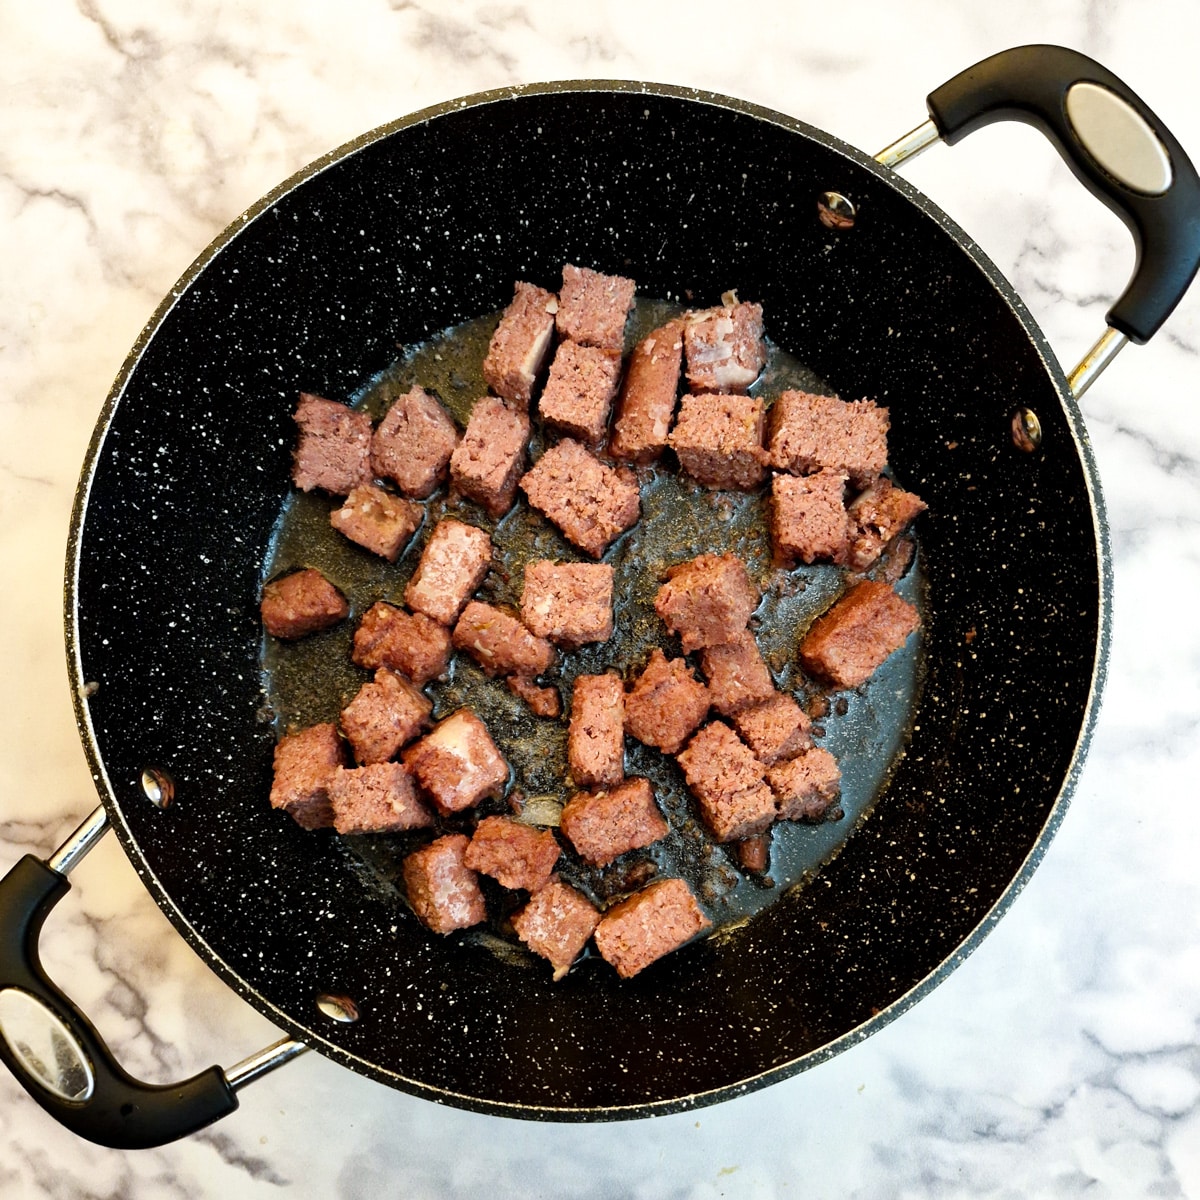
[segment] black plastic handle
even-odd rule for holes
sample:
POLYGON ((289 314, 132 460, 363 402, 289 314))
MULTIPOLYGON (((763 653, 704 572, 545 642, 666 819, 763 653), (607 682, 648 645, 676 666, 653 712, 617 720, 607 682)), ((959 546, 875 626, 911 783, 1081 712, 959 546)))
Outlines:
POLYGON ((1186 153, 1154 113, 1116 76, 1083 54, 1054 45, 1030 45, 1002 51, 959 74, 927 96, 928 111, 943 140, 951 145, 977 128, 998 120, 1017 120, 1037 126, 1055 145, 1074 174, 1095 195, 1122 218, 1133 234, 1138 255, 1132 280, 1106 316, 1107 324, 1139 344, 1148 340, 1177 305, 1200 266, 1200 180, 1186 153), (1068 113, 1068 93, 1079 83, 1094 84, 1118 97, 1144 121, 1168 155, 1171 171, 1169 185, 1157 195, 1133 188, 1106 169, 1072 123, 1068 113))
POLYGON ((67 1101, 45 1087, 17 1056, 5 1036, 0 1036, 0 1057, 37 1102, 69 1130, 92 1142, 117 1149, 136 1149, 160 1145, 184 1137, 237 1109, 238 1099, 218 1066, 179 1083, 162 1086, 150 1085, 134 1079, 121 1068, 94 1027, 47 976, 38 958, 38 939, 45 917, 71 886, 66 878, 32 855, 24 856, 0 882, 0 991, 12 988, 28 993, 59 1018, 84 1052, 95 1079, 91 1097, 84 1101, 67 1101))

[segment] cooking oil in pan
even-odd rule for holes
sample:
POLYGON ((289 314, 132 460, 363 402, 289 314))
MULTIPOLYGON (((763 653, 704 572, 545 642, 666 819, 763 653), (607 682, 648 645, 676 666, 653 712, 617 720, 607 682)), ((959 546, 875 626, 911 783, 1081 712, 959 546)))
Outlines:
MULTIPOLYGON (((810 623, 843 591, 845 575, 831 564, 780 570, 772 560, 763 489, 753 493, 707 491, 674 472, 668 458, 640 471, 642 518, 603 557, 614 566, 614 633, 611 640, 562 655, 544 681, 558 686, 567 712, 575 676, 615 670, 627 678, 639 671, 655 646, 674 658, 680 649, 653 610, 653 599, 667 568, 704 552, 733 553, 743 559, 764 597, 751 624, 777 686, 813 713, 817 741, 837 757, 842 773, 841 805, 822 824, 775 823, 768 870, 762 877, 739 869, 733 849, 710 841, 675 760, 627 737, 626 773, 648 777, 672 829, 666 838, 598 870, 563 854, 558 874, 603 904, 657 877, 684 876, 717 928, 737 925, 820 870, 885 792, 887 780, 906 743, 924 672, 920 633, 887 660, 867 685, 854 692, 826 693, 802 676, 795 651, 810 623)), ((348 596, 352 615, 337 628, 291 644, 263 637, 262 681, 277 732, 335 719, 369 675, 350 661, 352 635, 360 615, 379 599, 402 604, 404 588, 438 519, 450 515, 488 530, 494 542, 494 565, 477 596, 492 604, 518 606, 525 565, 531 560, 589 561, 519 495, 518 504, 497 523, 471 501, 449 496, 444 486, 427 501, 425 523, 395 565, 354 545, 330 528, 329 513, 341 501, 293 490, 284 504, 264 569, 264 581, 301 565, 318 568, 348 596)), ((566 720, 538 719, 501 679, 490 679, 466 656, 455 655, 447 677, 428 686, 436 720, 465 705, 482 717, 512 767, 507 796, 443 824, 469 833, 474 816, 522 808, 532 823, 551 824, 570 793, 566 757, 566 720)), ((459 325, 405 351, 391 367, 365 384, 352 403, 378 420, 396 398, 417 383, 439 398, 462 428, 476 398, 486 393, 481 365, 499 313, 459 325)), ((404 856, 431 836, 425 832, 340 838, 354 873, 364 885, 402 908, 400 865, 404 856)), ((766 370, 750 391, 768 400, 788 388, 829 393, 832 389, 788 353, 770 343, 766 370)), ((678 305, 640 299, 628 331, 627 349, 680 311, 678 305)), ((472 935, 495 948, 517 898, 484 880, 494 918, 489 933, 472 935)), ((896 590, 925 614, 925 591, 919 551, 896 590)), ((535 413, 530 458, 535 461, 546 444, 535 413)))

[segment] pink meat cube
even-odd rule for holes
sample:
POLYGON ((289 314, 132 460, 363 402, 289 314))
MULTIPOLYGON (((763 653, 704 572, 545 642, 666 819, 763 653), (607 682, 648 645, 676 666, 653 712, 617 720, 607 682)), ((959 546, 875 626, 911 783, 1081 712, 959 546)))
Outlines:
POLYGON ((666 753, 677 753, 707 714, 710 703, 709 689, 696 679, 683 658, 668 660, 660 649, 655 648, 645 668, 635 681, 625 699, 625 729, 633 737, 666 753))
POLYGON ((394 563, 424 519, 424 509, 413 501, 394 495, 375 485, 361 485, 351 491, 342 507, 331 512, 330 519, 331 526, 352 541, 394 563))
POLYGON ((683 879, 672 878, 655 882, 604 912, 595 932, 596 944, 601 956, 613 966, 622 978, 628 979, 665 955, 675 950, 711 926, 711 922, 705 915, 683 879))
POLYGON ((600 919, 600 913, 581 893, 558 880, 553 880, 533 895, 528 903, 512 917, 512 924, 519 938, 535 953, 548 960, 554 968, 554 980, 560 979, 565 975, 592 935, 600 919))
POLYGON ((696 558, 669 568, 666 581, 656 595, 655 610, 671 632, 679 634, 685 653, 730 641, 745 629, 750 616, 759 603, 760 594, 750 578, 743 561, 731 554, 720 555, 702 554, 696 558))
POLYGON ((352 769, 338 768, 328 786, 334 827, 338 833, 352 835, 379 833, 394 833, 433 825, 435 820, 433 812, 420 797, 412 777, 402 764, 393 762, 378 762, 352 769))
POLYGON ((551 365, 548 379, 539 402, 540 413, 547 424, 590 445, 598 445, 604 440, 621 370, 620 352, 566 341, 560 344, 551 365))
POLYGON ((683 339, 683 321, 676 320, 656 330, 639 343, 629 357, 609 447, 614 456, 640 463, 652 462, 660 457, 666 446, 679 388, 683 339))
POLYGON ((529 404, 537 378, 543 368, 552 345, 558 301, 554 294, 527 283, 519 282, 515 284, 513 300, 505 310, 491 341, 483 366, 484 380, 496 394, 523 408, 529 404))
POLYGON ((263 626, 270 635, 285 640, 295 640, 329 628, 343 620, 349 614, 349 606, 343 594, 317 570, 308 568, 278 578, 264 585, 260 609, 263 626))
POLYGON ((551 830, 539 830, 506 816, 489 816, 479 822, 463 860, 471 870, 494 877, 503 887, 535 892, 548 883, 560 855, 560 846, 551 830))
POLYGON ((786 390, 775 401, 770 411, 768 449, 771 462, 777 469, 799 474, 812 474, 826 468, 845 473, 856 487, 867 487, 887 464, 888 411, 869 400, 846 402, 838 398, 786 390))
POLYGON ((274 749, 274 774, 270 797, 272 807, 285 811, 306 830, 332 825, 334 817, 330 803, 329 786, 335 773, 344 761, 342 745, 334 723, 325 723, 309 727, 282 739, 274 749))
POLYGON ((915 518, 927 509, 925 503, 916 495, 897 487, 885 476, 880 476, 873 484, 852 501, 847 510, 851 528, 848 564, 854 571, 865 571, 877 561, 887 546, 903 533, 915 518))
POLYGON ((457 429, 452 419, 437 399, 415 385, 407 394, 396 399, 376 429, 371 443, 371 466, 376 475, 392 480, 405 495, 418 499, 427 498, 445 477, 447 467, 458 440, 457 429))
POLYGON ((431 796, 443 816, 477 805, 485 797, 499 795, 507 783, 510 770, 483 722, 469 709, 460 709, 436 725, 430 733, 403 752, 403 762, 431 796))
POLYGON ((522 621, 533 634, 550 640, 572 651, 587 643, 607 641, 613 631, 612 603, 614 574, 612 566, 604 563, 556 563, 550 560, 534 560, 525 567, 521 609, 522 621))
POLYGON ((669 834, 669 826, 658 809, 650 782, 644 778, 631 778, 611 790, 578 793, 563 807, 560 828, 584 861, 595 866, 606 866, 625 852, 650 845, 669 834))
POLYGON ((830 752, 820 747, 812 747, 793 758, 770 767, 765 778, 775 796, 779 817, 786 820, 818 821, 824 817, 840 793, 840 771, 836 760, 830 752))
POLYGON ((777 693, 765 701, 740 710, 732 717, 738 733, 751 748, 759 762, 767 766, 792 757, 811 746, 810 720, 793 697, 777 693))
POLYGON ((507 683, 511 691, 525 702, 536 716, 555 719, 561 716, 562 709, 561 698, 557 688, 552 686, 539 687, 527 677, 514 675, 507 678, 507 683))
POLYGON ((715 720, 695 735, 677 760, 684 772, 689 788, 698 802, 704 822, 718 842, 735 841, 764 832, 776 817, 775 800, 770 789, 764 781, 764 769, 750 750, 726 724, 715 720))
POLYGON ((763 447, 765 413, 764 402, 758 398, 740 395, 697 394, 684 396, 676 422, 668 441, 685 473, 708 488, 751 491, 762 482, 766 472, 767 455, 763 447))
POLYGON ((354 663, 371 671, 384 666, 405 676, 419 687, 444 674, 449 664, 451 649, 450 632, 442 625, 421 613, 412 614, 396 606, 381 601, 375 603, 363 616, 354 635, 352 657, 354 663))
POLYGON ((436 526, 422 553, 416 569, 405 590, 405 602, 411 610, 422 613, 443 625, 452 626, 471 596, 484 580, 492 560, 492 541, 485 531, 450 518, 443 518, 436 526))
POLYGON ((746 707, 767 699, 775 694, 774 683, 753 635, 747 628, 722 645, 707 647, 701 651, 701 667, 707 679, 712 706, 723 715, 731 715, 746 707))
POLYGON ((561 337, 586 346, 602 348, 620 353, 623 349, 626 320, 634 305, 635 282, 628 278, 603 274, 587 268, 579 268, 569 264, 563 266, 563 275, 556 317, 558 331, 561 337))
POLYGON ((358 486, 371 483, 370 448, 372 434, 370 418, 366 414, 353 411, 345 405, 302 392, 293 418, 299 427, 299 439, 293 458, 293 482, 305 492, 318 488, 344 496, 358 486))
POLYGON ((402 869, 408 901, 418 919, 433 932, 443 934, 482 923, 486 918, 486 907, 476 873, 465 866, 464 857, 469 841, 464 834, 451 834, 439 838, 404 858, 402 869))
POLYGON ((847 478, 845 472, 827 468, 808 476, 776 474, 772 481, 771 529, 774 552, 778 562, 789 566, 801 561, 810 564, 819 561, 828 561, 839 565, 846 564, 849 547, 850 524, 844 501, 844 495, 847 478))
POLYGON ((450 460, 451 477, 456 491, 480 504, 493 519, 500 519, 512 506, 525 465, 526 450, 531 430, 529 419, 525 412, 509 406, 496 397, 485 396, 475 402, 462 440, 450 460))
POLYGON ((534 636, 514 615, 479 601, 472 601, 467 604, 454 629, 453 642, 456 649, 467 651, 488 675, 519 675, 534 677, 547 671, 555 660, 555 650, 547 640, 534 636))
POLYGON ((762 309, 760 305, 743 302, 685 314, 684 343, 689 387, 692 392, 744 393, 762 371, 766 361, 766 349, 763 337, 762 309))
POLYGON ((624 779, 624 691, 620 678, 611 672, 600 675, 578 675, 574 685, 568 731, 568 761, 571 777, 577 787, 614 786, 624 779))
POLYGON ((404 678, 385 668, 376 671, 374 681, 364 684, 354 698, 341 712, 341 727, 360 764, 380 763, 394 758, 399 750, 427 727, 432 709, 432 702, 404 678))

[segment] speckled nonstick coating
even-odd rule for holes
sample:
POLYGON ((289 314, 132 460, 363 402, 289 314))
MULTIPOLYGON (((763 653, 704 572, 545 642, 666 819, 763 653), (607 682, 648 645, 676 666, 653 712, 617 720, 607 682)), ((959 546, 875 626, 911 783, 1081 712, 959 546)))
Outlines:
POLYGON ((902 1012, 969 952, 1027 879, 1062 815, 1094 717, 1109 633, 1106 529, 1089 448, 1059 368, 1022 303, 969 239, 911 187, 836 139, 780 115, 708 94, 631 83, 534 86, 457 101, 371 133, 283 185, 217 240, 167 298, 123 368, 97 429, 80 484, 68 564, 67 633, 80 725, 105 805, 130 858, 168 917, 228 983, 280 1026, 356 1071, 434 1100, 511 1116, 590 1119, 648 1115, 721 1100, 816 1064, 902 1012), (298 389, 343 397, 395 358, 398 346, 505 304, 516 277, 554 287, 564 260, 634 276, 642 294, 712 303, 729 286, 765 305, 771 336, 846 395, 870 394, 892 410, 891 461, 927 502, 920 547, 928 583, 927 674, 908 749, 870 817, 812 885, 789 893, 734 934, 693 944, 627 983, 593 962, 560 981, 397 919, 332 836, 307 834, 267 805, 273 732, 260 718, 258 589, 269 537, 290 484, 291 415, 298 389), (832 187, 859 204, 856 228, 835 234, 817 222, 815 196, 832 187), (145 800, 139 780, 146 764, 166 768, 176 781, 176 803, 161 811, 145 800), (1012 446, 1009 419, 1019 405, 1036 410, 1045 436, 1032 455, 1012 446), (313 1005, 319 991, 350 995, 362 1011, 357 1024, 330 1024, 313 1005))

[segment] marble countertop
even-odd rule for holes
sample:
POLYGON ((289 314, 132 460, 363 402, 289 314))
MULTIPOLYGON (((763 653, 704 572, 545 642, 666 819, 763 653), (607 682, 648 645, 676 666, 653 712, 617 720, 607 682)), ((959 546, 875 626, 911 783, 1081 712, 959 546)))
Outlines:
MULTIPOLYGON (((238 1114, 189 1139, 158 1150, 122 1154, 79 1142, 53 1124, 7 1074, 0 1074, 0 1192, 6 1197, 248 1197, 280 1192, 337 1197, 969 1197, 1200 1195, 1200 874, 1194 864, 1200 826, 1200 625, 1191 609, 1200 586, 1200 289, 1192 291, 1149 347, 1126 349, 1083 402, 1107 500, 1117 581, 1106 699, 1070 811, 1031 882, 982 946, 916 1007, 863 1043, 802 1076, 711 1109, 624 1124, 544 1126, 450 1110, 392 1091, 311 1054, 245 1090, 238 1114)), ((1191 0, 1073 0, 954 6, 923 0, 817 3, 601 0, 589 6, 468 0, 298 0, 285 6, 176 0, 50 0, 0 8, 0 453, 0 765, 0 871, 28 851, 47 855, 97 801, 75 728, 64 662, 60 596, 71 499, 92 426, 128 348, 176 278, 230 220, 291 172, 364 130, 434 102, 509 83, 572 77, 638 78, 710 88, 786 111, 872 153, 923 120, 925 93, 968 64, 1014 43, 1051 40, 1093 54, 1139 91, 1195 156, 1200 154, 1200 110, 1194 101, 1200 10, 1191 0)), ((43 956, 135 1074, 161 1082, 246 1056, 278 1033, 220 982, 175 933, 110 837, 79 868, 43 939, 43 956)), ((1023 296, 1068 369, 1092 342, 1134 261, 1125 228, 1082 190, 1033 130, 1004 126, 926 155, 903 170, 975 236, 1023 296)))

